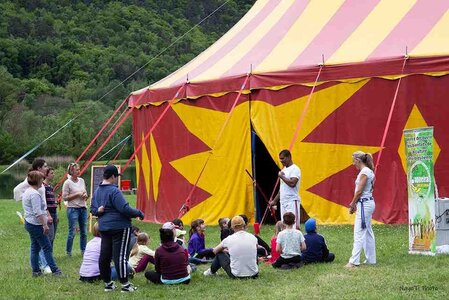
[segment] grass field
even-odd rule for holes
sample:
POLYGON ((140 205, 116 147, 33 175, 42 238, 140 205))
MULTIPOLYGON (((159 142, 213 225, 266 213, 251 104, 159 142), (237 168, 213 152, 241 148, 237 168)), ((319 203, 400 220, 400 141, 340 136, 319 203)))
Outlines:
MULTIPOLYGON (((146 282, 143 274, 137 274, 132 281, 139 289, 136 293, 124 295, 117 291, 110 293, 103 292, 103 283, 93 284, 80 283, 78 273, 82 258, 79 251, 79 236, 76 236, 72 257, 65 256, 65 241, 67 234, 67 221, 64 208, 60 212, 60 223, 55 243, 54 255, 59 266, 65 274, 65 278, 55 278, 50 275, 32 279, 29 263, 29 237, 16 215, 16 211, 22 211, 21 204, 10 200, 0 200, 0 259, 1 263, 0 282, 0 299, 116 299, 120 298, 149 299, 322 299, 445 299, 449 293, 449 256, 430 257, 407 254, 408 239, 406 226, 377 225, 374 229, 376 235, 378 264, 374 266, 364 266, 349 270, 343 268, 349 257, 352 247, 352 226, 318 226, 318 230, 326 237, 330 250, 336 254, 336 261, 331 264, 308 265, 301 269, 289 270, 274 270, 270 265, 260 264, 260 278, 255 280, 229 280, 223 271, 219 271, 219 276, 203 278, 202 272, 208 267, 204 265, 194 274, 190 285, 168 286, 157 286, 146 282)), ((155 249, 159 243, 157 231, 160 226, 139 222, 135 224, 151 236, 151 248, 155 249)), ((206 246, 215 246, 219 241, 218 227, 210 226, 207 230, 206 246)), ((273 230, 273 226, 263 226, 261 236, 269 242, 273 230)), ((135 202, 135 196, 127 196, 131 204, 135 202)))

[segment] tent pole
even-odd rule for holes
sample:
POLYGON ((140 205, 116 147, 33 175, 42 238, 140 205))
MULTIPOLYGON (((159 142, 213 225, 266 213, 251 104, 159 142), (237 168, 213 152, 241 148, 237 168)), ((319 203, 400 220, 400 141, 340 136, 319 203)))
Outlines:
POLYGON ((245 78, 245 80, 242 85, 225 120, 225 121, 220 130, 211 149, 208 153, 209 154, 206 159, 204 163, 196 180, 183 204, 180 208, 178 218, 180 218, 186 213, 190 210, 191 202, 191 198, 195 190, 204 171, 217 145, 223 134, 226 127, 230 120, 232 113, 236 106, 240 97, 248 82, 251 75, 251 73, 248 73, 245 78))
MULTIPOLYGON (((319 69, 313 86, 307 100, 300 117, 297 123, 295 131, 292 139, 289 146, 288 151, 292 149, 297 139, 299 131, 301 127, 306 113, 316 86, 319 80, 321 72, 324 66, 324 63, 319 65, 319 69)), ((270 202, 274 199, 274 195, 277 188, 280 182, 280 181, 279 177, 278 177, 275 185, 270 197, 270 202)), ((269 208, 270 210, 270 206, 268 206, 265 213, 265 215, 269 208)), ((262 226, 262 223, 259 225, 262 226)))

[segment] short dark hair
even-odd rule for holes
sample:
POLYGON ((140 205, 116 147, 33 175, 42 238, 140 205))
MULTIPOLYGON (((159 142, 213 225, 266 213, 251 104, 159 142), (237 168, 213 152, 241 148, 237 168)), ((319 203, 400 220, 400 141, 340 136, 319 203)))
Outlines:
POLYGON ((175 226, 182 227, 184 226, 183 221, 181 219, 177 218, 172 221, 172 222, 175 226))
POLYGON ((48 167, 46 174, 47 177, 50 172, 56 170, 52 167, 48 167))
POLYGON ((162 228, 158 231, 160 231, 160 239, 162 244, 165 243, 172 241, 174 241, 174 234, 173 230, 169 229, 164 229, 162 228))
POLYGON ((37 169, 41 168, 45 165, 46 161, 42 158, 35 158, 33 161, 32 166, 32 170, 39 170, 37 169))
POLYGON ((283 216, 283 220, 284 224, 289 225, 289 226, 294 224, 295 222, 295 215, 291 212, 286 212, 283 216))
POLYGON ((291 157, 291 152, 289 150, 285 149, 283 150, 279 153, 279 156, 282 156, 280 155, 287 157, 291 157))

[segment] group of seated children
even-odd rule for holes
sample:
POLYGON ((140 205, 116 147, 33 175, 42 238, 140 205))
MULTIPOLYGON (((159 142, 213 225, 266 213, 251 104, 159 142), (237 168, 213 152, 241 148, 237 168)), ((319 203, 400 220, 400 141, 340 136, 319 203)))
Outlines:
MULTIPOLYGON (((189 283, 192 270, 196 269, 196 264, 211 263, 211 267, 205 271, 204 275, 214 275, 221 268, 232 278, 256 278, 258 274, 258 258, 267 258, 274 268, 290 269, 300 267, 304 264, 318 262, 331 262, 335 259, 335 255, 329 252, 324 237, 316 232, 316 219, 309 219, 305 224, 306 236, 295 228, 295 215, 289 211, 283 215, 283 221, 276 222, 275 229, 275 234, 272 238, 271 247, 258 236, 245 231, 249 219, 244 215, 237 216, 231 219, 223 218, 219 220, 221 243, 214 248, 205 248, 205 234, 206 226, 203 219, 194 220, 191 224, 189 241, 187 247, 184 238, 185 232, 182 221, 178 219, 163 224, 159 231, 161 244, 154 252, 148 247, 150 240, 148 234, 140 231, 137 227, 133 228, 133 239, 128 266, 131 274, 144 272, 149 263, 154 264, 154 270, 145 271, 145 276, 149 281, 158 284, 166 284, 189 283)), ((80 270, 80 280, 90 282, 101 279, 98 262, 101 248, 101 239, 97 223, 93 228, 94 238, 87 244, 80 270)), ((116 274, 113 266, 112 275, 116 274)))
POLYGON ((271 243, 273 249, 271 255, 270 262, 274 268, 278 268, 287 269, 300 267, 305 264, 312 263, 327 262, 331 262, 335 259, 335 255, 328 250, 324 237, 316 232, 316 220, 312 218, 306 221, 305 225, 306 235, 304 235, 298 230, 294 228, 295 220, 295 214, 288 212, 283 215, 283 221, 276 222, 275 229, 275 234, 272 238, 271 243))

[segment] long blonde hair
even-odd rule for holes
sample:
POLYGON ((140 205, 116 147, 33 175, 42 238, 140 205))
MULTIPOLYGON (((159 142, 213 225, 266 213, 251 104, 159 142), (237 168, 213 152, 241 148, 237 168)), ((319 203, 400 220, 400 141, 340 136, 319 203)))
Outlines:
POLYGON ((363 151, 357 151, 352 154, 353 158, 354 158, 360 161, 373 171, 374 171, 374 167, 372 154, 368 153, 364 153, 363 151))
POLYGON ((284 223, 282 221, 278 221, 275 225, 275 234, 274 236, 278 237, 277 236, 284 228, 284 223))

